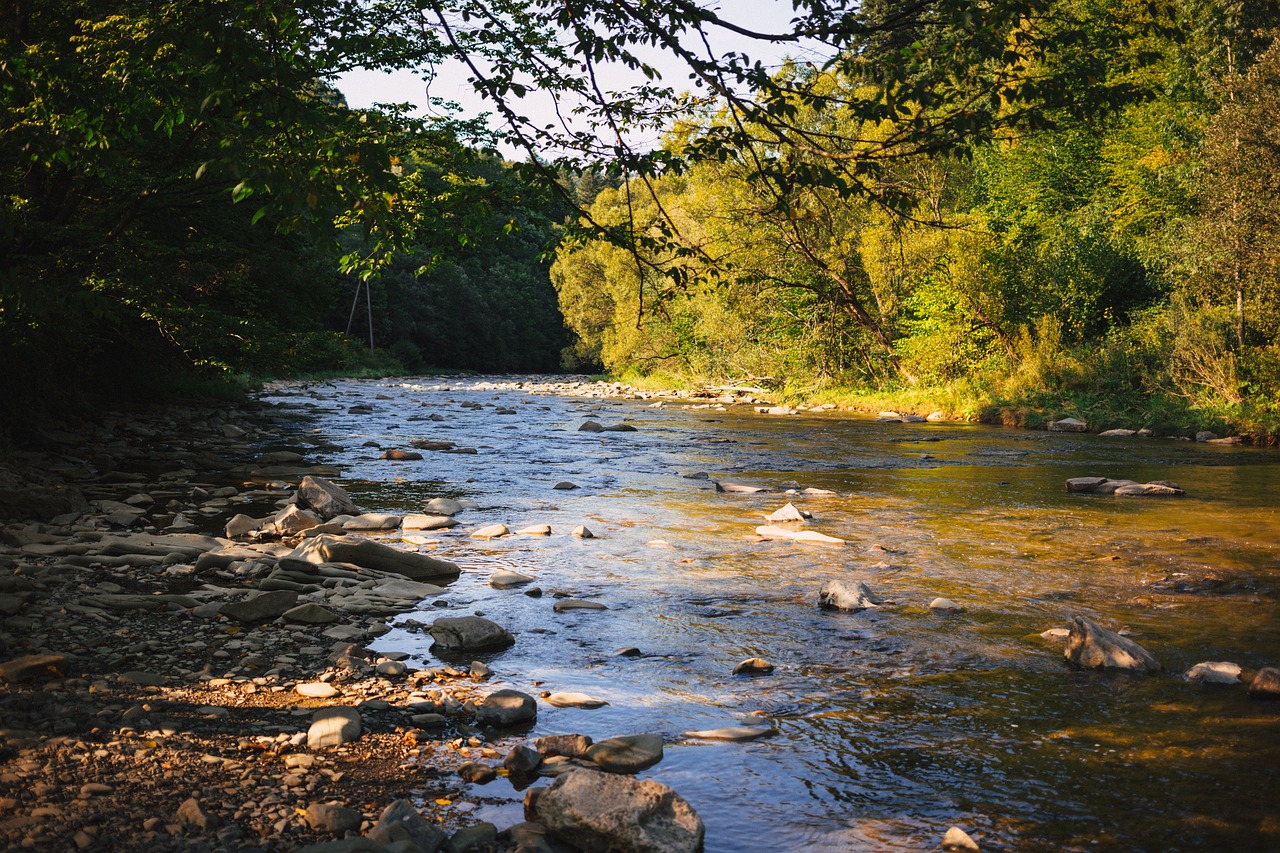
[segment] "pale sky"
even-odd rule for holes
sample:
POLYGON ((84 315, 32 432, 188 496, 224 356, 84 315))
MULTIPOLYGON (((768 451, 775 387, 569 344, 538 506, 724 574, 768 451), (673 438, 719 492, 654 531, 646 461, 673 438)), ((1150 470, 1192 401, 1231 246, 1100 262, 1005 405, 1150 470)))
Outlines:
MULTIPOLYGON (((377 103, 409 103, 418 106, 420 114, 425 114, 429 96, 459 102, 464 118, 493 112, 467 81, 471 72, 460 63, 450 63, 438 68, 430 81, 412 72, 353 71, 340 77, 337 84, 352 108, 365 108, 377 103)), ((789 0, 728 0, 713 4, 728 21, 759 31, 786 31, 795 12, 789 0)), ((721 54, 729 51, 744 52, 767 63, 777 64, 786 56, 804 52, 804 48, 793 44, 776 46, 721 31, 712 46, 721 54)), ((688 74, 683 65, 659 52, 637 51, 664 75, 663 82, 679 90, 688 85, 688 74)), ((551 100, 545 93, 533 92, 518 102, 525 113, 541 125, 556 121, 551 100)), ((604 79, 605 85, 617 89, 642 81, 640 76, 618 67, 604 79)), ((504 151, 509 157, 515 152, 504 151)))

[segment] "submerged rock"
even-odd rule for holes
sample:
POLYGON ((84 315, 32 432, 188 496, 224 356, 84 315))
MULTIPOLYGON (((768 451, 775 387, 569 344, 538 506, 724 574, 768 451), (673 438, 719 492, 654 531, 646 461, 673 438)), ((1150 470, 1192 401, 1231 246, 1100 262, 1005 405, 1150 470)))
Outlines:
POLYGON ((1086 669, 1115 669, 1140 672, 1155 672, 1161 669, 1159 662, 1144 649, 1132 640, 1102 628, 1087 617, 1076 615, 1071 618, 1072 625, 1064 653, 1065 657, 1072 665, 1086 669))
POLYGON ((865 583, 842 580, 824 582, 819 594, 819 603, 821 607, 846 611, 857 611, 875 608, 885 603, 884 599, 874 594, 865 583))
POLYGON ((576 849, 636 853, 699 853, 703 848, 705 829, 702 821, 690 804, 669 787, 653 780, 639 780, 576 768, 558 777, 537 799, 537 815, 550 834, 571 843, 576 849))
POLYGON ((1185 674, 1186 680, 1207 684, 1223 684, 1228 685, 1240 683, 1240 677, 1242 670, 1240 665, 1230 662, 1201 662, 1190 668, 1185 674))

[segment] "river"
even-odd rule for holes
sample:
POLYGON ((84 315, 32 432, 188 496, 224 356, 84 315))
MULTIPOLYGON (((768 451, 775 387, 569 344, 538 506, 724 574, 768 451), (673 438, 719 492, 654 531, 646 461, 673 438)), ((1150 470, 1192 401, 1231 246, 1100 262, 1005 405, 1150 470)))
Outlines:
MULTIPOLYGON (((516 646, 482 658, 495 670, 494 687, 586 692, 611 703, 598 711, 541 705, 533 735, 580 732, 596 738, 657 731, 667 740, 665 760, 641 775, 667 783, 692 803, 707 825, 707 851, 914 851, 935 849, 948 826, 960 825, 988 851, 1280 850, 1280 703, 1249 701, 1244 686, 1208 687, 1188 683, 1181 674, 1199 661, 1235 661, 1247 670, 1280 663, 1280 453, 1265 449, 1023 431, 956 423, 902 424, 836 411, 772 417, 744 407, 539 394, 536 383, 500 378, 350 382, 274 388, 265 399, 292 407, 301 417, 279 448, 309 447, 310 458, 343 467, 342 484, 370 511, 410 511, 437 495, 477 501, 433 550, 465 570, 441 602, 424 602, 412 619, 480 612, 516 633, 516 646), (1163 674, 1140 676, 1072 671, 1060 646, 1038 636, 1078 612, 1127 631, 1163 664, 1163 674), (1187 492, 1181 499, 1068 495, 1063 481, 1078 476, 1177 481, 1187 492), (757 540, 752 530, 789 500, 813 515, 809 528, 847 541, 843 546, 757 540), (855 614, 818 609, 818 589, 836 577, 862 580, 893 604, 855 614), (694 741, 682 732, 748 723, 773 725, 773 736, 745 743, 694 741), (477 453, 425 452, 423 461, 387 462, 379 454, 421 438, 453 441, 477 453), (792 484, 836 492, 816 497, 716 492, 713 479, 780 489, 792 484), (542 598, 488 586, 488 576, 501 567, 535 575, 542 598), (469 531, 498 521, 512 528, 549 523, 553 535, 472 540, 469 531), (553 613, 554 590, 597 600, 609 610, 553 613), (776 665, 769 676, 732 675, 736 663, 757 655, 776 665), (633 425, 636 432, 579 432, 587 419, 633 425), (938 595, 964 605, 961 613, 936 613, 927 606, 938 595), (597 538, 569 535, 582 524, 597 538)), ((507 826, 521 820, 521 794, 501 779, 468 792, 465 817, 507 826)), ((393 630, 377 646, 409 652, 422 665, 439 665, 424 634, 393 630)))

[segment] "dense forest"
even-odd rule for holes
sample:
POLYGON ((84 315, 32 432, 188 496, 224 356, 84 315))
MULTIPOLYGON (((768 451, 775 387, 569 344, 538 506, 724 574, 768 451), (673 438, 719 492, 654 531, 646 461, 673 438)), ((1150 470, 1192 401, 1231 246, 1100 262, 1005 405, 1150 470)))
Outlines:
POLYGON ((236 2, 0 2, 0 389, 10 424, 122 399, 289 374, 369 370, 602 371, 656 381, 750 381, 793 396, 932 410, 1029 426, 1070 413, 1099 426, 1234 430, 1268 441, 1280 433, 1280 53, 1278 4, 1214 0, 876 0, 796 0, 786 32, 756 32, 702 4, 576 2, 236 2), (351 110, 333 83, 350 68, 411 69, 427 76, 444 59, 466 62, 501 126, 451 117, 445 104, 425 119, 405 105, 351 110), (555 128, 521 110, 528 90, 548 91, 576 117, 555 128), (706 35, 729 30, 782 62, 715 50, 706 35), (689 79, 665 80, 644 58, 655 49, 683 64, 689 79), (639 83, 611 91, 596 72, 609 63, 633 70, 639 83), (495 154, 499 142, 525 150, 518 164, 495 154), (658 146, 630 140, 661 133, 658 146))

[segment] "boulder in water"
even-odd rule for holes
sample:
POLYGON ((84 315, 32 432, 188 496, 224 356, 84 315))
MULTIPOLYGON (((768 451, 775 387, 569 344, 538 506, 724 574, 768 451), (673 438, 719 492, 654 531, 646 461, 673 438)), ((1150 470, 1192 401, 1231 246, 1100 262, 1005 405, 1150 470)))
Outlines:
POLYGON ((1072 665, 1085 669, 1114 669, 1138 672, 1155 672, 1161 669, 1159 662, 1138 644, 1127 638, 1102 628, 1086 616, 1076 615, 1071 618, 1071 628, 1064 654, 1066 658, 1072 665))
POLYGON ((1249 686, 1248 695, 1251 699, 1258 699, 1275 700, 1280 699, 1280 668, 1274 667, 1263 667, 1257 671, 1249 686))
POLYGON ((824 582, 819 594, 819 603, 821 607, 846 611, 858 611, 875 608, 885 603, 885 600, 873 593, 865 583, 842 580, 824 582))
POLYGON ((702 821, 690 804, 669 787, 653 780, 640 780, 584 769, 575 769, 561 775, 537 799, 537 815, 552 836, 570 842, 577 850, 630 851, 636 853, 699 853, 703 848, 705 829, 702 821))
POLYGON ((490 620, 476 616, 464 616, 462 617, 441 617, 432 624, 429 631, 435 642, 443 650, 481 650, 506 648, 514 644, 514 636, 508 631, 490 620))
POLYGON ((1185 674, 1185 678, 1190 681, 1206 684, 1220 684, 1224 685, 1239 684, 1242 670, 1240 665, 1230 662, 1201 662, 1190 668, 1185 674))
POLYGON ((321 518, 329 519, 339 515, 359 515, 361 512, 346 492, 338 486, 323 478, 308 475, 303 478, 298 489, 298 502, 302 507, 313 509, 321 518))

